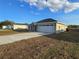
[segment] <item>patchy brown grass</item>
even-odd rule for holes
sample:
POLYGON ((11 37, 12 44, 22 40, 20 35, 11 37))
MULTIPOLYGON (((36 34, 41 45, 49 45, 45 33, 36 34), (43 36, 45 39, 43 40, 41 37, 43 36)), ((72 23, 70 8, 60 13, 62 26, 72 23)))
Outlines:
POLYGON ((11 30, 2 30, 4 31, 0 31, 0 36, 5 35, 17 34, 21 32, 19 32, 11 30))
POLYGON ((79 32, 67 32, 63 33, 57 34, 46 35, 48 36, 43 36, 35 38, 33 38, 28 40, 24 40, 17 42, 5 45, 1 45, 0 48, 0 59, 79 59, 79 42, 75 41, 78 39, 79 39, 78 34, 79 36, 79 32))
POLYGON ((75 43, 79 43, 79 31, 68 31, 70 32, 66 32, 57 34, 51 35, 47 35, 47 37, 52 38, 59 40, 71 42, 75 43))

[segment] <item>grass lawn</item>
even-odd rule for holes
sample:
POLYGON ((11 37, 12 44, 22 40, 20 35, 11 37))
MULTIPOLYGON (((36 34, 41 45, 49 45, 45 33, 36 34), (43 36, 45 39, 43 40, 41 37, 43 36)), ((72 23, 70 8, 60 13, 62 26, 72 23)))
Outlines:
POLYGON ((57 34, 53 34, 45 36, 37 37, 38 38, 33 38, 28 40, 24 40, 17 42, 5 45, 1 45, 0 48, 0 59, 79 59, 79 32, 75 32, 69 31, 71 32, 66 32, 57 34))

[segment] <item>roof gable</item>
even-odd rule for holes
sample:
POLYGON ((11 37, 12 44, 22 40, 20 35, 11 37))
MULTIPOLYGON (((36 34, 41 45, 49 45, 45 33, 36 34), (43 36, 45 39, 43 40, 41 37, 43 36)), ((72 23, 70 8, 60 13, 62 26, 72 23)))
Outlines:
POLYGON ((14 23, 17 25, 29 25, 26 23, 14 23))
POLYGON ((58 21, 51 18, 46 18, 48 19, 43 19, 43 20, 36 22, 38 23, 49 22, 56 22, 58 21))

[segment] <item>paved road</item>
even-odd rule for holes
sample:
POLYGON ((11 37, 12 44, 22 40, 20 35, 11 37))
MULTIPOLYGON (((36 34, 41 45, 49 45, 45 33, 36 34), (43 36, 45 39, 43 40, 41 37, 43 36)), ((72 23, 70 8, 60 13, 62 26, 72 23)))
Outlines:
POLYGON ((4 36, 0 36, 0 45, 10 43, 17 41, 24 40, 22 39, 27 39, 37 37, 44 35, 47 35, 51 33, 45 33, 33 32, 30 32, 26 33, 16 34, 4 36))

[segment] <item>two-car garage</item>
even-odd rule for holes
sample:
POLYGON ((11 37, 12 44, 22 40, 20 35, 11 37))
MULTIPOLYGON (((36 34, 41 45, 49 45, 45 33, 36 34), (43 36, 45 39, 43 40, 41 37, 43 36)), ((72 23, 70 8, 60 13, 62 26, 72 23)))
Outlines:
POLYGON ((43 32, 54 33, 55 31, 55 27, 53 26, 37 26, 37 31, 39 32, 43 32))

